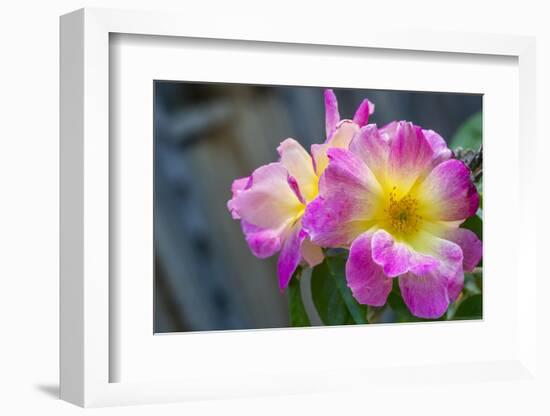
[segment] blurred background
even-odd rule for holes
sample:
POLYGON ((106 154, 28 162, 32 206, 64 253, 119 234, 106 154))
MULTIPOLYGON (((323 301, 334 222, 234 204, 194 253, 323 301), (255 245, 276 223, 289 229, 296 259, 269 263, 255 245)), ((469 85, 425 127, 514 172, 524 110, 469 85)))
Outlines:
MULTIPOLYGON (((276 257, 262 260, 251 255, 242 234, 239 222, 232 219, 225 205, 231 196, 231 184, 234 179, 248 175, 258 166, 277 160, 276 146, 287 137, 295 137, 307 150, 311 144, 325 141, 323 88, 155 81, 154 86, 154 205, 155 258, 154 317, 155 333, 170 332, 288 327, 287 296, 279 292, 276 275, 276 257)), ((381 126, 393 120, 408 120, 427 129, 433 129, 445 138, 451 147, 460 144, 460 127, 473 118, 481 117, 482 95, 349 89, 335 89, 342 118, 352 118, 356 108, 365 96, 375 103, 376 110, 370 121, 381 126)), ((308 295, 304 293, 304 301, 313 325, 321 325, 308 295)), ((302 291, 309 291, 308 282, 302 282, 302 291)))

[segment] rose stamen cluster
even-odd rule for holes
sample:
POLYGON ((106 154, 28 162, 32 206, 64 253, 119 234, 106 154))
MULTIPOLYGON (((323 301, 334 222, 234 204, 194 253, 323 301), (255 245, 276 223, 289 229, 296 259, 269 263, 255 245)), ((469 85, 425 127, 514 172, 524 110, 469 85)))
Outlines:
POLYGON ((398 200, 395 186, 390 193, 389 198, 389 203, 388 207, 385 211, 387 215, 387 220, 389 223, 389 228, 395 232, 398 235, 406 236, 419 231, 419 225, 422 218, 417 212, 418 210, 418 201, 409 194, 398 200))

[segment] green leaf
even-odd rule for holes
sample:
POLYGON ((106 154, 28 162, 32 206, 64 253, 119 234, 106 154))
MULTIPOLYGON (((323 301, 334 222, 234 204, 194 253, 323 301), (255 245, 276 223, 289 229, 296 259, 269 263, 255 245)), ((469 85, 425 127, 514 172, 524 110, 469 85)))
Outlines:
POLYGON ((453 148, 456 147, 478 149, 482 143, 482 113, 478 112, 469 118, 460 126, 450 142, 453 148))
POLYGON ((354 298, 347 284, 345 276, 345 269, 346 257, 340 254, 325 256, 324 261, 313 269, 311 281, 311 287, 313 302, 320 317, 326 325, 367 324, 367 309, 365 305, 360 305, 354 298))
POLYGON ((477 294, 466 298, 459 304, 453 317, 454 320, 461 320, 482 319, 482 294, 477 294))
POLYGON ((478 267, 473 271, 468 273, 464 273, 464 293, 468 295, 476 295, 482 293, 482 268, 478 267))
POLYGON ((300 278, 301 272, 299 268, 291 278, 288 288, 288 299, 289 309, 290 325, 293 327, 298 327, 311 326, 310 321, 304 306, 301 294, 300 278))
POLYGON ((481 218, 480 218, 477 214, 470 217, 465 221, 461 224, 461 228, 465 228, 470 230, 474 232, 478 237, 481 240, 483 240, 483 223, 481 218))
POLYGON ((336 285, 335 280, 331 274, 326 261, 324 261, 313 269, 311 279, 311 290, 313 302, 320 317, 325 325, 343 325, 353 321, 346 305, 336 285))
POLYGON ((364 324, 368 323, 367 318, 367 307, 358 303, 353 296, 351 291, 347 284, 345 273, 345 266, 347 258, 340 256, 335 257, 327 257, 325 260, 329 266, 330 273, 334 280, 337 288, 353 319, 356 324, 364 324))

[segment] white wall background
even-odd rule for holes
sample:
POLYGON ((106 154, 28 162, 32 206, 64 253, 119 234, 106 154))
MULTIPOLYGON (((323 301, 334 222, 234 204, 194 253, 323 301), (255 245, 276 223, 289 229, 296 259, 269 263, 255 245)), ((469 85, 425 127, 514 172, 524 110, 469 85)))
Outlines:
MULTIPOLYGON (((58 66, 58 16, 83 6, 184 11, 193 13, 208 22, 208 14, 232 15, 245 13, 251 17, 280 21, 281 31, 288 25, 301 25, 307 30, 307 21, 324 21, 328 30, 332 30, 334 21, 347 21, 354 25, 364 25, 367 33, 370 19, 388 19, 412 27, 427 24, 439 30, 537 35, 538 119, 540 167, 549 151, 548 141, 543 142, 545 115, 550 114, 548 99, 550 76, 550 35, 547 12, 542 1, 495 1, 463 0, 459 2, 429 1, 302 1, 209 1, 127 0, 49 1, 13 0, 4 2, 0 11, 0 141, 0 175, 2 199, 0 205, 0 414, 77 414, 80 409, 56 399, 58 382, 58 66)), ((97 415, 147 414, 263 414, 270 415, 310 413, 327 414, 354 412, 369 415, 368 395, 360 397, 344 394, 253 399, 92 410, 97 415)), ((528 415, 544 411, 534 403, 516 403, 510 398, 499 403, 486 403, 468 411, 468 406, 456 408, 458 414, 520 410, 528 415)), ((388 405, 388 414, 407 411, 406 402, 398 399, 388 405)), ((426 408, 417 411, 438 411, 427 396, 426 408)), ((544 231, 548 231, 548 219, 539 214, 544 231)), ((542 201, 548 202, 548 189, 540 189, 542 201)), ((544 203, 538 208, 543 215, 548 205, 544 203)), ((548 291, 548 282, 538 289, 548 291)), ((541 169, 540 175, 549 175, 541 169)), ((453 413, 449 408, 441 411, 453 413)))

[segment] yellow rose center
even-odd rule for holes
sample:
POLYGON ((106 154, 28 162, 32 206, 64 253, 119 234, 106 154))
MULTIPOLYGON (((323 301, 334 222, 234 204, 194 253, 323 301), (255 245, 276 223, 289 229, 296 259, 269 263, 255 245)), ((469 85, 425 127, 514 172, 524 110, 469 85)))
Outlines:
POLYGON ((412 195, 408 194, 398 200, 395 186, 389 195, 389 203, 384 211, 387 217, 387 220, 392 231, 396 234, 405 236, 410 235, 418 231, 422 217, 418 213, 418 201, 412 195))

